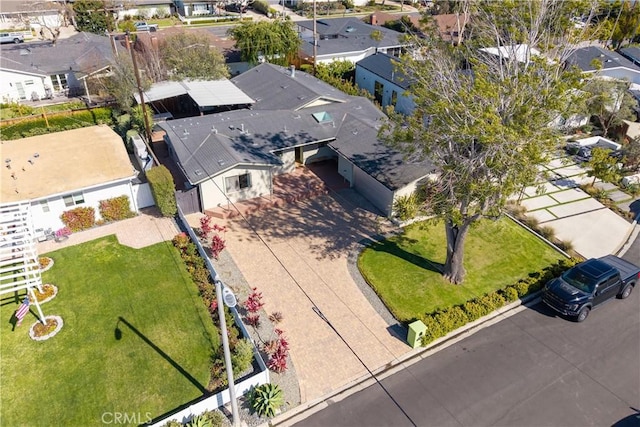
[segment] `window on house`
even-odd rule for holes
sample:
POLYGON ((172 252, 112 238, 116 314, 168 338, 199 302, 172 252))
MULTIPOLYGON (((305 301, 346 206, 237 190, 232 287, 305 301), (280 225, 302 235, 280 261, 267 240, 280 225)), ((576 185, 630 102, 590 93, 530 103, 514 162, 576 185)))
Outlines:
POLYGON ((50 76, 52 82, 53 88, 56 91, 62 91, 67 88, 67 79, 65 74, 55 74, 50 76))
POLYGON ((236 192, 251 187, 251 178, 249 173, 244 173, 246 174, 238 175, 234 176, 225 178, 226 191, 229 193, 232 192, 236 192))
POLYGON ((49 207, 48 202, 47 200, 43 200, 39 202, 43 213, 51 212, 49 207))
POLYGON ((25 80, 24 83, 25 87, 27 85, 33 85, 34 83, 34 81, 32 80, 25 80))
POLYGON ((66 207, 69 207, 81 204, 85 202, 83 193, 73 193, 75 194, 68 195, 63 197, 64 202, 66 207))
POLYGON ((391 98, 391 105, 395 107, 397 103, 397 96, 398 96, 396 91, 392 91, 391 98))
POLYGON ((382 99, 383 95, 384 85, 378 81, 375 82, 374 91, 374 98, 377 103, 381 105, 382 105, 382 99))

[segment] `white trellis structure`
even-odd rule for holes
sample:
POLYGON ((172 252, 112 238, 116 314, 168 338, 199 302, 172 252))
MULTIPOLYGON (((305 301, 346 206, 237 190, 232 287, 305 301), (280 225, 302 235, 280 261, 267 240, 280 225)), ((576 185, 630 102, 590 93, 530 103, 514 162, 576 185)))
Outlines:
POLYGON ((33 226, 29 202, 17 202, 0 205, 0 295, 19 291, 25 288, 31 295, 31 299, 36 307, 40 321, 44 324, 44 316, 33 289, 37 287, 42 292, 42 282, 37 251, 36 241, 33 231, 33 226))

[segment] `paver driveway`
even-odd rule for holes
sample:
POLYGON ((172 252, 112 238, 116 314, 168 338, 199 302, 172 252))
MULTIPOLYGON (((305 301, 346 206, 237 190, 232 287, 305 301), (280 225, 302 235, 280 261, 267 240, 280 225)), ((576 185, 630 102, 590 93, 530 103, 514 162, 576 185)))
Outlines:
POLYGON ((290 340, 290 352, 299 380, 302 403, 318 398, 367 372, 362 363, 371 370, 381 367, 409 350, 409 346, 389 332, 388 325, 369 303, 354 281, 348 268, 348 254, 358 248, 358 242, 374 234, 379 226, 373 214, 361 208, 357 208, 345 199, 333 193, 294 205, 262 211, 244 220, 235 218, 226 221, 227 231, 226 236, 227 250, 250 285, 256 287, 263 293, 266 313, 280 311, 285 319, 279 326, 290 340), (321 311, 335 329, 326 323, 313 310, 314 305, 321 311), (341 335, 348 345, 341 340, 341 335))

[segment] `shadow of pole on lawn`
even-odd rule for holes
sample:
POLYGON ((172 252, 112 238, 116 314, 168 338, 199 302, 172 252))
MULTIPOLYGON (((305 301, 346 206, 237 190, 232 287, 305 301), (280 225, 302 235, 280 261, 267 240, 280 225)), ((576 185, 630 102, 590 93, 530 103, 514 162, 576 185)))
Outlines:
POLYGON ((201 393, 206 393, 205 387, 200 384, 197 379, 196 379, 171 358, 171 357, 158 347, 125 319, 122 317, 118 317, 118 321, 114 333, 116 340, 120 340, 122 337, 122 332, 119 328, 120 321, 124 324, 133 332, 155 351, 168 362, 195 386, 196 386, 201 393))

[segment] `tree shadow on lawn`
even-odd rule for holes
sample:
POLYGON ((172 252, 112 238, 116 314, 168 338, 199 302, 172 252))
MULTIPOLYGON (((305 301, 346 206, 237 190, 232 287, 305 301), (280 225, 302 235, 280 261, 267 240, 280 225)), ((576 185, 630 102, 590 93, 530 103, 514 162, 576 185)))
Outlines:
POLYGON ((408 243, 416 243, 415 239, 410 239, 403 236, 397 236, 392 240, 376 240, 362 241, 362 243, 370 249, 379 252, 385 252, 410 263, 420 268, 440 274, 442 274, 444 267, 443 263, 436 262, 422 256, 406 251, 402 246, 408 243))
POLYGON ((207 392, 206 388, 195 378, 190 374, 161 349, 157 346, 136 328, 125 319, 123 317, 119 317, 114 331, 115 339, 119 341, 122 337, 122 330, 119 328, 120 322, 126 326, 163 358, 198 389, 202 394, 206 394, 207 392))

